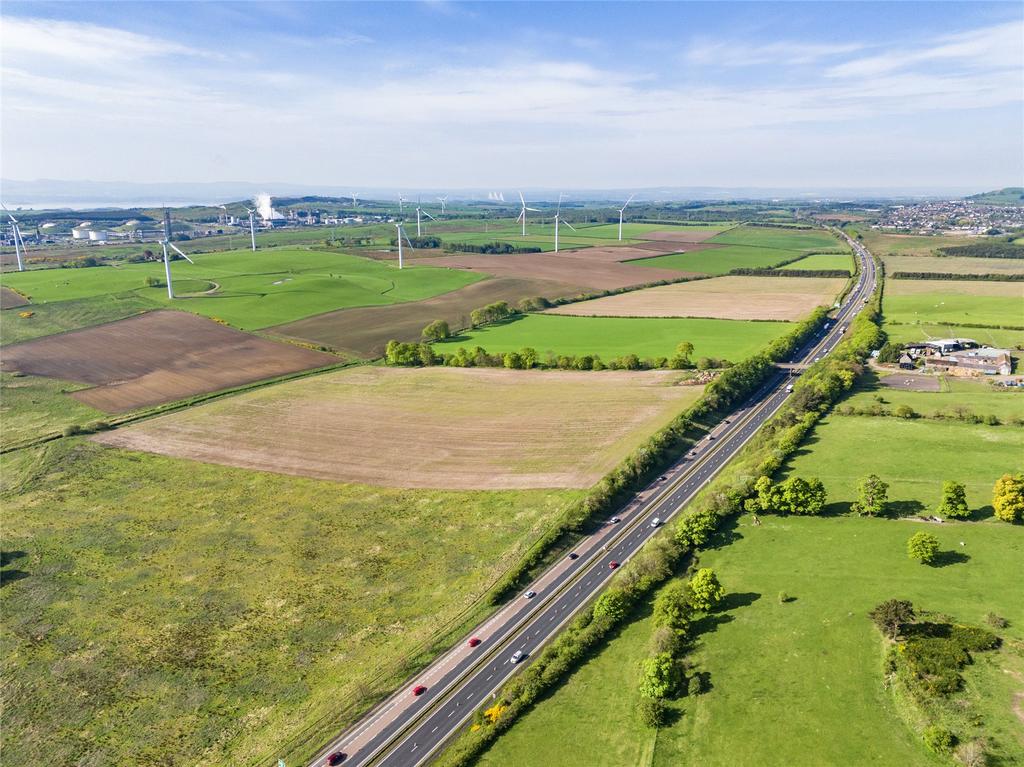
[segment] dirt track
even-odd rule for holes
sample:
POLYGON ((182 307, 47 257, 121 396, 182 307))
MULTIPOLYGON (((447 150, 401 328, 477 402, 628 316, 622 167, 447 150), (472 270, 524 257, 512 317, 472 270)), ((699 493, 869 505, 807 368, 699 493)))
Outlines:
POLYGON ((637 444, 698 396, 703 387, 673 385, 680 375, 668 371, 630 372, 507 371, 502 369, 390 368, 366 366, 315 376, 243 394, 98 435, 95 440, 113 446, 265 471, 392 487, 466 489, 505 489, 591 486, 637 444))
POLYGON ((582 286, 532 279, 495 278, 481 281, 452 292, 420 301, 372 307, 362 307, 335 311, 267 329, 270 334, 326 345, 356 356, 367 357, 381 356, 387 341, 392 339, 409 342, 420 340, 422 328, 436 319, 444 319, 454 328, 468 327, 471 310, 499 301, 516 302, 525 297, 542 296, 549 298, 577 295, 583 290, 582 286))
POLYGON ((0 287, 0 310, 21 307, 29 304, 31 302, 15 291, 6 287, 0 287))
POLYGON ((74 392, 73 397, 102 411, 118 413, 338 362, 338 357, 259 338, 189 313, 161 310, 103 325, 37 339, 5 348, 1 369, 95 385, 91 388, 74 392))

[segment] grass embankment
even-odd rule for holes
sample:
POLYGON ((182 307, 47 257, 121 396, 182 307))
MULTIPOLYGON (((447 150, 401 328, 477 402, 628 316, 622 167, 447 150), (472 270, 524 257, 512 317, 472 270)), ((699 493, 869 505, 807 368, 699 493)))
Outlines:
POLYGON ((477 600, 579 493, 569 491, 479 492, 402 491, 287 477, 101 448, 76 438, 4 456, 2 499, 5 511, 3 614, 5 765, 54 763, 205 765, 274 761, 282 745, 304 731, 312 735, 301 757, 413 672, 452 625, 483 615, 477 600))
POLYGON ((272 250, 198 254, 193 265, 183 260, 172 263, 172 279, 180 282, 182 287, 218 285, 213 294, 193 294, 170 301, 164 286, 146 287, 146 278, 164 279, 164 264, 154 262, 74 269, 37 270, 4 275, 4 283, 31 297, 34 304, 90 298, 130 292, 147 301, 222 319, 242 329, 258 329, 345 307, 380 305, 423 299, 462 287, 483 278, 481 274, 419 265, 399 270, 395 264, 332 252, 281 248, 272 250))
MULTIPOLYGON (((727 588, 727 608, 696 627, 697 643, 688 660, 710 675, 711 692, 674 702, 678 720, 655 736, 636 722, 637 664, 647 655, 652 626, 645 614, 495 743, 479 764, 640 764, 639 756, 656 740, 652 765, 764 765, 937 764, 902 722, 882 679, 880 639, 866 614, 875 605, 894 596, 980 624, 990 610, 1011 620, 1007 636, 1024 639, 1024 603, 1015 598, 1015 564, 1024 554, 1024 529, 996 523, 964 523, 929 529, 939 537, 943 550, 964 551, 970 561, 929 569, 906 558, 906 538, 920 526, 902 521, 858 518, 768 517, 755 527, 747 516, 699 558, 701 566, 714 568, 727 588), (794 601, 779 603, 778 593, 786 592, 794 601)), ((968 692, 1002 744, 1012 745, 1012 691, 1019 690, 1001 669, 1024 671, 1020 657, 1006 650, 975 659, 975 666, 967 670, 968 692)))
POLYGON ((573 355, 596 354, 606 360, 629 354, 645 357, 672 356, 678 343, 689 340, 694 346, 693 359, 705 356, 738 361, 746 358, 792 328, 791 324, 779 322, 760 322, 691 318, 649 318, 583 317, 532 314, 506 322, 465 331, 452 339, 436 345, 438 352, 453 352, 460 346, 470 349, 478 345, 491 353, 502 353, 532 347, 542 354, 551 351, 557 354, 573 355))

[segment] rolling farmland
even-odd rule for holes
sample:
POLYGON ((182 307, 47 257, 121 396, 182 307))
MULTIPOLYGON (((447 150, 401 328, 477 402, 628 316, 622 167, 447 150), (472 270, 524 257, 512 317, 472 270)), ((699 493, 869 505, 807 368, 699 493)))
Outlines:
POLYGON ((564 305, 548 310, 548 314, 584 316, 655 317, 701 317, 743 320, 800 320, 819 305, 830 305, 845 285, 845 280, 822 278, 795 279, 776 277, 723 276, 715 278, 661 286, 564 305))
POLYGON ((724 275, 737 268, 771 268, 802 257, 800 252, 767 247, 756 247, 744 245, 724 245, 719 247, 697 250, 655 257, 633 262, 635 265, 658 270, 675 270, 686 273, 696 273, 710 275, 724 275))
POLYGON ((88 384, 94 388, 75 390, 72 396, 91 407, 113 414, 291 373, 339 363, 334 356, 254 337, 187 313, 158 311, 108 324, 52 336, 6 347, 2 362, 3 370, 88 384))
POLYGON ((893 323, 1012 326, 1024 325, 1021 314, 1024 303, 1024 283, 1016 282, 893 280, 887 286, 884 302, 885 319, 893 323))
POLYGON ((389 487, 474 489, 587 488, 637 445, 698 397, 703 387, 675 385, 680 376, 674 372, 580 374, 576 372, 438 368, 414 369, 360 367, 281 384, 155 419, 96 437, 105 444, 247 468, 389 487))
POLYGON ((853 274, 853 261, 851 256, 840 254, 814 254, 780 267, 784 270, 821 270, 838 269, 845 270, 849 273, 853 274))

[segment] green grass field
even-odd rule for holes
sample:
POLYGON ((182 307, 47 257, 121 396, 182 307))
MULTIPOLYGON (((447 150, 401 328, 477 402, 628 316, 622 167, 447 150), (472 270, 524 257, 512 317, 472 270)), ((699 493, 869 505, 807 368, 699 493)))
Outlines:
POLYGON ((741 226, 729 230, 712 238, 709 242, 719 244, 742 245, 800 251, 847 249, 846 244, 821 229, 801 229, 741 226))
POLYGON ((694 272, 712 275, 724 275, 737 268, 769 268, 800 257, 801 252, 767 247, 755 247, 743 245, 731 245, 725 247, 653 257, 630 261, 629 264, 662 269, 673 269, 686 272, 694 272))
POLYGON ((459 492, 392 490, 249 471, 104 448, 76 438, 3 456, 4 566, 0 605, 3 611, 4 764, 13 767, 59 764, 208 765, 273 763, 280 755, 297 764, 360 712, 348 707, 392 690, 414 672, 417 657, 449 628, 484 615, 476 601, 578 493, 574 491, 459 492), (316 720, 323 722, 303 753, 288 753, 283 744, 316 720))
POLYGON ((1011 348, 1024 346, 1024 331, 981 328, 965 326, 934 324, 896 324, 886 323, 884 329, 891 341, 903 343, 941 338, 971 338, 981 343, 1001 348, 1011 348))
POLYGON ((106 414, 79 402, 64 393, 88 387, 79 384, 34 376, 23 376, 3 372, 0 376, 0 448, 27 439, 61 430, 70 425, 83 426, 91 422, 108 418, 106 414))
POLYGON ((17 309, 4 311, 0 319, 0 344, 16 343, 39 337, 118 320, 140 312, 161 307, 159 301, 150 299, 134 292, 128 292, 75 300, 31 305, 17 309), (24 318, 19 316, 23 310, 31 311, 34 315, 24 318))
POLYGON ((887 285, 883 303, 883 313, 887 321, 906 324, 960 324, 1024 326, 1024 284, 1010 282, 934 281, 896 280, 887 285))
MULTIPOLYGON (((1024 639, 1024 602, 1015 598, 1017 563, 1024 557, 1024 529, 992 522, 929 527, 939 538, 943 549, 967 552, 969 561, 940 568, 926 568, 906 558, 906 538, 921 526, 910 522, 852 517, 786 518, 766 516, 758 528, 742 517, 730 543, 702 554, 700 565, 714 567, 728 592, 727 608, 705 622, 688 659, 710 676, 712 690, 698 697, 681 699, 672 704, 678 718, 673 725, 655 734, 640 727, 635 714, 639 661, 646 656, 652 625, 645 613, 499 740, 478 763, 486 767, 514 764, 701 766, 763 765, 771 767, 813 763, 816 767, 879 764, 924 767, 937 764, 900 718, 889 692, 883 687, 882 641, 866 614, 877 603, 893 597, 910 599, 922 609, 948 612, 961 621, 981 623, 990 610, 1011 620, 1006 636, 1024 639), (776 595, 784 591, 794 599, 782 605, 776 595)), ((1002 669, 1024 671, 1024 662, 1011 649, 978 657, 967 675, 994 749, 1015 764, 1024 757, 1024 745, 1014 740, 1010 693, 1021 689, 1002 669)))
POLYGON ((942 482, 950 478, 966 485, 968 505, 973 509, 981 509, 991 502, 991 490, 996 479, 1004 473, 1020 470, 1024 447, 1024 430, 1018 427, 974 425, 954 421, 906 420, 890 417, 850 416, 829 415, 816 429, 811 438, 785 466, 788 473, 822 478, 829 493, 830 502, 846 504, 856 499, 856 486, 860 478, 874 472, 890 485, 889 496, 894 502, 920 502, 929 513, 940 500, 942 482))
POLYGON ((820 270, 843 269, 852 274, 854 270, 852 256, 839 254, 814 254, 780 267, 785 270, 820 270))
POLYGON ((584 317, 533 314, 509 322, 467 331, 452 339, 436 346, 439 352, 454 352, 460 345, 470 349, 479 345, 493 354, 533 347, 542 354, 549 352, 569 355, 598 354, 605 360, 632 353, 642 357, 671 356, 680 341, 690 341, 695 346, 694 359, 704 356, 726 359, 737 362, 751 355, 771 341, 788 331, 789 325, 782 322, 756 322, 729 320, 676 318, 669 319, 653 318, 584 317))
MULTIPOLYGON (((855 389, 842 403, 858 409, 869 408, 878 403, 891 411, 903 404, 911 407, 915 412, 925 415, 933 415, 937 413, 954 414, 957 407, 961 407, 981 416, 993 414, 1005 421, 1015 418, 1024 418, 1024 392, 1013 388, 995 387, 985 380, 972 380, 949 376, 940 378, 941 390, 936 392, 923 392, 907 391, 880 385, 878 377, 872 370, 861 377, 855 389)), ((894 379, 899 380, 901 371, 892 374, 894 379)))
POLYGON ((130 291, 148 301, 220 319, 243 329, 258 329, 345 307, 388 304, 422 299, 454 290, 483 278, 479 275, 464 271, 421 266, 399 270, 396 265, 343 254, 309 250, 277 249, 253 252, 241 251, 195 255, 195 265, 182 261, 172 263, 172 277, 181 283, 182 291, 204 289, 210 282, 220 287, 211 295, 192 295, 169 302, 165 287, 145 287, 146 277, 163 278, 163 263, 130 264, 77 269, 38 270, 4 275, 4 283, 31 296, 34 303, 75 300, 130 291))
POLYGON ((976 240, 964 236, 942 235, 927 236, 884 233, 864 225, 856 230, 862 235, 864 244, 875 254, 883 257, 887 255, 906 256, 929 256, 939 248, 959 246, 972 243, 976 240))

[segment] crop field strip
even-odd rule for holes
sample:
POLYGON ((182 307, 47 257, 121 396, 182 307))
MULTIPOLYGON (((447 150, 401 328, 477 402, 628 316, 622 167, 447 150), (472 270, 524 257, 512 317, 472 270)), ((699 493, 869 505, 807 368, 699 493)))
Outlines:
POLYGON ((256 337, 188 313, 168 311, 156 311, 120 321, 33 340, 4 348, 2 370, 90 384, 94 387, 76 391, 70 395, 88 406, 111 413, 118 413, 295 372, 336 364, 339 360, 334 356, 256 337))
POLYGON ((289 382, 96 436, 103 444, 246 468, 391 487, 471 489, 588 488, 636 445, 700 395, 702 386, 677 386, 678 372, 608 372, 591 375, 576 372, 438 368, 416 369, 361 367, 289 382))
POLYGON ((436 351, 453 352, 460 346, 469 349, 479 345, 491 353, 505 353, 531 346, 543 355, 549 352, 559 355, 599 355, 605 360, 630 354, 646 357, 672 356, 679 342, 688 341, 694 345, 694 360, 706 356, 738 362, 788 331, 783 322, 758 322, 701 318, 579 317, 545 313, 527 315, 510 321, 466 331, 448 340, 435 345, 436 351))
POLYGON ((851 256, 842 254, 814 254, 782 266, 781 270, 812 270, 843 269, 853 274, 853 260, 851 256))
POLYGON ((444 319, 453 328, 469 327, 472 310, 501 300, 513 304, 523 298, 541 296, 551 299, 576 295, 584 291, 584 287, 537 279, 500 277, 481 280, 458 290, 422 300, 382 306, 345 309, 319 315, 268 329, 269 334, 334 348, 357 357, 372 358, 382 356, 387 342, 393 339, 405 342, 419 341, 423 327, 437 319, 444 319))
POLYGON ((820 305, 830 305, 846 283, 844 279, 812 278, 798 280, 776 277, 724 276, 655 287, 556 307, 545 313, 581 316, 656 317, 701 317, 740 320, 799 320, 820 305))

